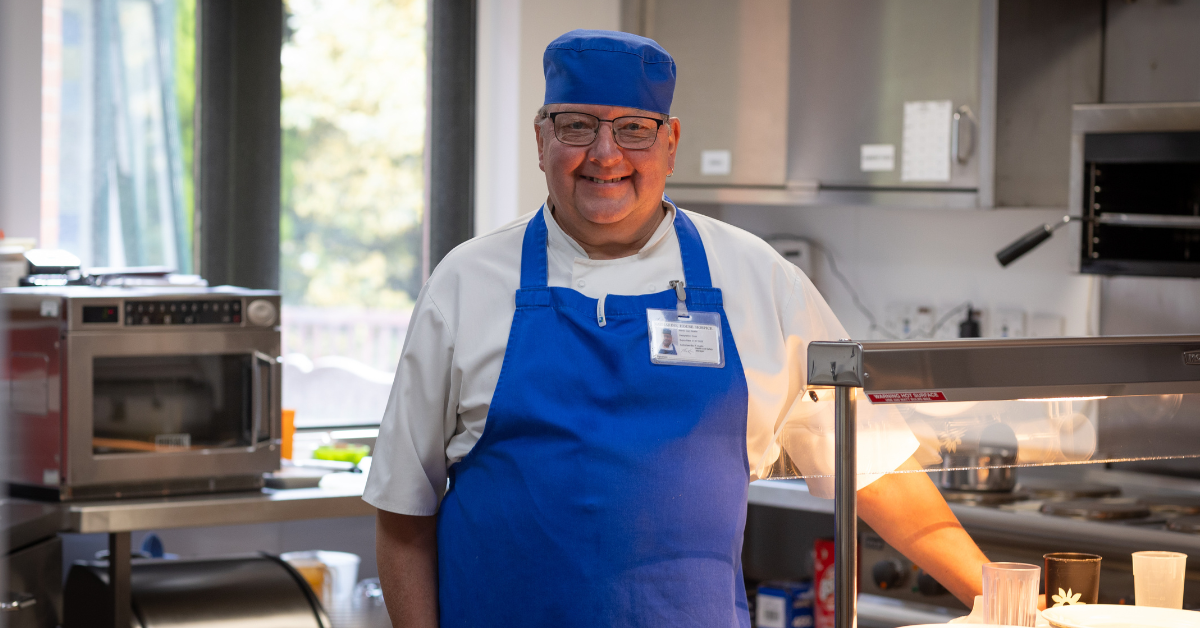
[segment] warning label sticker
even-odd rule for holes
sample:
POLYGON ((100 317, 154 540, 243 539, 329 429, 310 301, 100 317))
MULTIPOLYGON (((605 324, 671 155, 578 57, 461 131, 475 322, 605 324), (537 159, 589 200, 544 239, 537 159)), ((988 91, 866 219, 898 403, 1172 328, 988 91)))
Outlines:
POLYGON ((905 392, 883 393, 868 393, 868 397, 872 403, 916 403, 942 401, 947 401, 944 393, 940 391, 925 391, 923 392, 905 392))

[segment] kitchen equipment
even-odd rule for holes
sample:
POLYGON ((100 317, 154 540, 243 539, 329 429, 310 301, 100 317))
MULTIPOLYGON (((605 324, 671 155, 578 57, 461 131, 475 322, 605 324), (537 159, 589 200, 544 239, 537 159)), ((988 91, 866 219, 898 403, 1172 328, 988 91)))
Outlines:
POLYGON ((1042 613, 1052 628, 1200 628, 1200 612, 1133 606, 1103 604, 1105 605, 1085 605, 1048 608, 1042 613))
POLYGON ((1200 263, 1194 261, 1192 251, 1197 245, 1197 232, 1200 228, 1200 194, 1192 183, 1200 173, 1200 102, 1170 102, 1166 103, 1082 104, 1073 105, 1070 171, 1070 215, 1033 229, 995 255, 1002 266, 1006 266, 1051 237, 1054 232, 1072 221, 1081 222, 1080 272, 1108 275, 1200 276, 1200 263))
MULTIPOLYGON (((134 625, 143 628, 225 625, 244 627, 328 628, 331 622, 303 578, 283 561, 266 555, 182 560, 143 559, 133 561, 131 579, 134 625)), ((63 628, 82 628, 95 626, 99 611, 112 607, 105 564, 76 564, 70 570, 65 587, 65 611, 63 628)))
POLYGON ((1085 498, 1096 498, 1117 497, 1122 493, 1120 487, 1108 484, 1088 482, 1071 482, 1048 480, 1028 480, 1021 483, 1021 488, 1029 492, 1031 499, 1071 500, 1085 498))
POLYGON ((1067 501, 1048 501, 1040 508, 1043 513, 1057 516, 1091 520, 1124 520, 1145 518, 1151 515, 1150 509, 1144 505, 1120 501, 1096 499, 1082 499, 1067 501))
POLYGON ((1079 604, 1096 604, 1098 600, 1101 563, 1102 557, 1094 554, 1065 552, 1044 554, 1045 563, 1047 607, 1069 606, 1079 604))
POLYGON ((1011 492, 1016 485, 1016 472, 1014 466, 1017 461, 1017 453, 1015 449, 1006 449, 990 447, 981 447, 974 451, 950 453, 944 454, 942 464, 943 469, 940 474, 939 486, 944 489, 959 491, 1011 492))
POLYGON ((27 262, 26 274, 19 279, 19 286, 53 286, 76 285, 87 283, 80 270, 81 264, 79 258, 67 251, 59 249, 33 249, 25 252, 24 256, 27 262))
POLYGON ((1143 551, 1132 553, 1133 570, 1135 581, 1135 599, 1138 606, 1182 609, 1187 555, 1182 553, 1158 551, 1143 551))
POLYGON ((985 623, 992 624, 1033 627, 1036 622, 1038 599, 1038 588, 1041 570, 1038 566, 1020 563, 998 562, 985 564, 982 568, 983 588, 982 600, 985 623))
POLYGON ((1168 529, 1174 531, 1192 534, 1200 534, 1200 516, 1185 516, 1172 519, 1167 524, 1168 529))
POLYGON ((1149 495, 1139 497, 1138 503, 1145 505, 1154 513, 1159 514, 1184 515, 1193 515, 1200 514, 1200 495, 1149 495))
POLYGON ((54 288, 15 288, 2 291, 10 322, 8 332, 13 464, 11 491, 25 496, 67 500, 261 488, 262 474, 279 468, 280 402, 278 293, 234 288, 111 288, 70 286, 54 288))
POLYGON ((0 520, 7 549, 0 570, 6 577, 7 590, 0 590, 0 625, 9 628, 54 628, 58 626, 62 611, 62 541, 57 535, 62 528, 61 512, 55 505, 12 499, 0 500, 0 520))

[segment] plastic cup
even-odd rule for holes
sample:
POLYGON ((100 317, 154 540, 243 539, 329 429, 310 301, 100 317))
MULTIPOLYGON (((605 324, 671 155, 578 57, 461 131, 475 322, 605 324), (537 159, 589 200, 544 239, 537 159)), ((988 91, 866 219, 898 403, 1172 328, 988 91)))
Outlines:
POLYGON ((1141 551, 1132 554, 1135 583, 1135 604, 1141 606, 1182 609, 1187 554, 1164 551, 1141 551))
POLYGON ((1035 626, 1037 615, 1039 583, 1041 568, 1031 564, 1004 562, 986 563, 982 568, 983 588, 982 602, 983 606, 984 622, 988 624, 1029 627, 1035 626))
POLYGON ((293 566, 309 583, 324 605, 328 607, 340 607, 349 605, 357 579, 358 570, 361 561, 360 557, 352 553, 318 550, 283 553, 280 558, 293 566))

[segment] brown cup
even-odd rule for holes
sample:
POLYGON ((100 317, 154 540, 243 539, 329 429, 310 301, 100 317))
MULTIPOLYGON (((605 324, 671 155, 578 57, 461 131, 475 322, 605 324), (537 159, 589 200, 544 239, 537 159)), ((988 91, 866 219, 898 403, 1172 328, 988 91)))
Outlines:
POLYGON ((1051 607, 1082 604, 1096 604, 1098 600, 1100 571, 1102 557, 1091 553, 1045 553, 1046 606, 1051 607))

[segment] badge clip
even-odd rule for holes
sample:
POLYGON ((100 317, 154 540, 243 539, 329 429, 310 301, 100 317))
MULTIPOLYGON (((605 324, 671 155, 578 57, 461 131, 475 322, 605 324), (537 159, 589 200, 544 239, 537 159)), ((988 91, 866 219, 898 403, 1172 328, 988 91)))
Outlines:
POLYGON ((683 320, 687 320, 691 318, 686 306, 686 283, 682 280, 671 280, 668 285, 675 290, 677 301, 677 305, 676 309, 678 319, 683 320))

